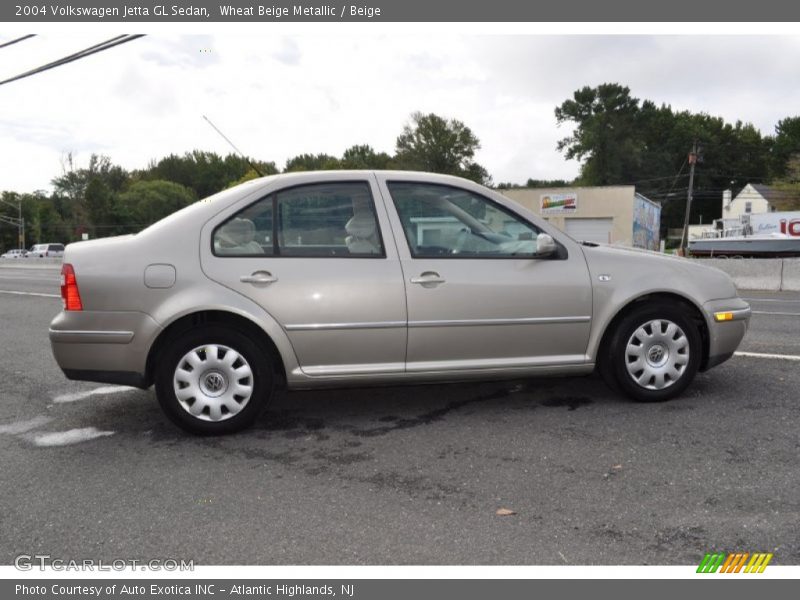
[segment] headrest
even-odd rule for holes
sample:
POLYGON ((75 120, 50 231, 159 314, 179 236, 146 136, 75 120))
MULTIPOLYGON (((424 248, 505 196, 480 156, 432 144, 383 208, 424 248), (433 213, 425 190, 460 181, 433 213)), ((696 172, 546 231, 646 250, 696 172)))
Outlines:
POLYGON ((248 219, 236 218, 223 226, 221 233, 236 245, 240 245, 248 243, 254 239, 255 235, 255 227, 252 221, 248 219))
POLYGON ((349 220, 345 227, 346 231, 348 234, 357 238, 365 239, 370 237, 376 232, 376 226, 375 217, 371 214, 358 214, 349 220))

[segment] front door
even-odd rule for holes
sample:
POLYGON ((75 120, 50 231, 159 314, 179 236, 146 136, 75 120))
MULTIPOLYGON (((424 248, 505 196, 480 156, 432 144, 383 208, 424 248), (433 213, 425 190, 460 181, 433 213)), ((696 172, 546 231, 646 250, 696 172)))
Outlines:
POLYGON ((389 181, 382 188, 396 210, 395 228, 398 241, 407 240, 407 252, 401 252, 401 261, 406 288, 409 326, 406 370, 412 372, 468 369, 525 368, 555 364, 584 364, 591 323, 591 286, 587 266, 582 255, 567 256, 565 248, 549 258, 536 258, 537 228, 511 211, 481 195, 458 187, 408 181, 389 181))

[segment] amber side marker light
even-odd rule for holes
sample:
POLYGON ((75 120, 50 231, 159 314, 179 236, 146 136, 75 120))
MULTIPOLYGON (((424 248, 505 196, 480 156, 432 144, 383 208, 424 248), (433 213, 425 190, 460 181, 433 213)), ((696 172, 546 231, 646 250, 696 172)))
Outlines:
POLYGON ((71 264, 63 264, 61 272, 61 292, 62 302, 64 310, 73 311, 82 311, 82 304, 74 269, 71 264))

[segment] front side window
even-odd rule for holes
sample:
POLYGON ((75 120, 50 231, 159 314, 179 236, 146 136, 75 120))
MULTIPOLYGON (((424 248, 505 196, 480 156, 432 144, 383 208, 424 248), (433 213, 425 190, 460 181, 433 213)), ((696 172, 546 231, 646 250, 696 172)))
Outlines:
POLYGON ((533 257, 536 253, 539 230, 511 212, 484 197, 462 189, 443 185, 400 182, 389 182, 388 186, 403 227, 413 258, 508 258, 533 257))
POLYGON ((384 251, 373 200, 369 186, 366 182, 338 182, 300 186, 280 191, 251 205, 231 218, 216 229, 213 236, 215 254, 223 256, 352 257, 384 257, 384 251))

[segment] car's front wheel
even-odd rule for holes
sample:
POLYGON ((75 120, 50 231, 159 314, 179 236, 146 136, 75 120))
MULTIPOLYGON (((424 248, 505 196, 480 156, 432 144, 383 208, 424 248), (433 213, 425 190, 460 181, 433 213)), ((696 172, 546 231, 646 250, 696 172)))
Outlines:
POLYGON ((183 429, 195 434, 210 435, 236 432, 250 426, 258 416, 272 393, 273 380, 268 353, 241 332, 221 326, 208 326, 182 335, 171 342, 162 353, 156 375, 156 391, 159 403, 170 420, 183 429))
POLYGON ((659 303, 655 305, 638 307, 622 318, 616 328, 606 349, 608 355, 603 357, 602 366, 622 391, 635 400, 647 402, 668 400, 682 393, 694 378, 699 368, 702 349, 702 343, 698 327, 686 313, 678 307, 659 303))

